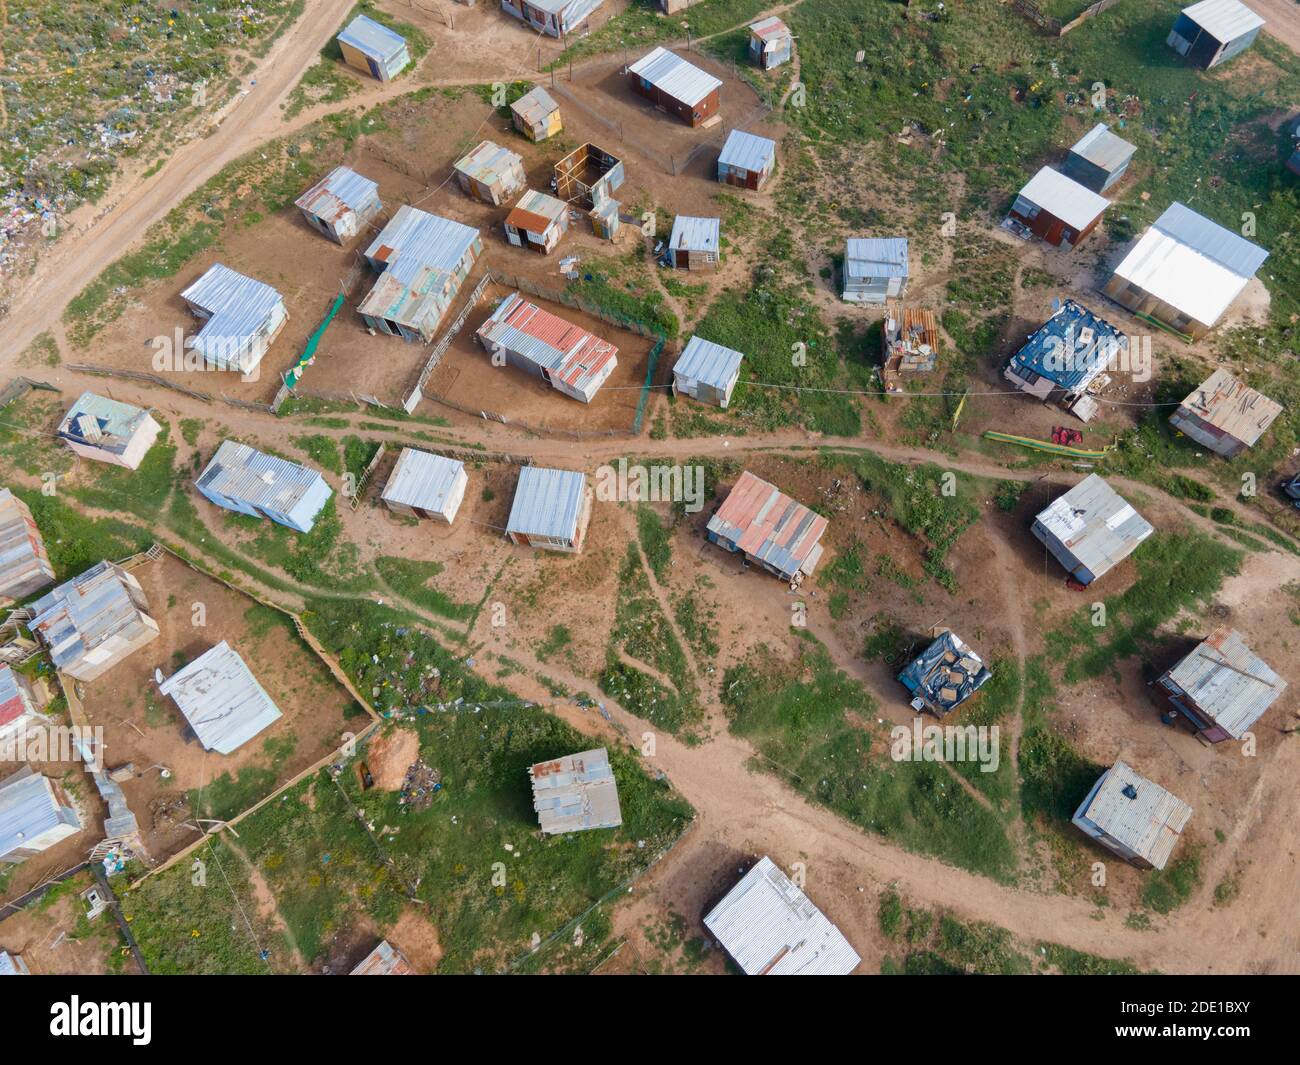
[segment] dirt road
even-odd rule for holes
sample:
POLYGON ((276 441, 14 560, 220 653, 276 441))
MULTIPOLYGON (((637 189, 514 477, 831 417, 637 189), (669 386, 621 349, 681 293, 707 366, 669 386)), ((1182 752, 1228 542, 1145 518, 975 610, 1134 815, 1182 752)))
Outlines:
POLYGON ((1295 0, 1251 0, 1249 6, 1266 21, 1264 32, 1272 35, 1300 54, 1300 4, 1295 0))

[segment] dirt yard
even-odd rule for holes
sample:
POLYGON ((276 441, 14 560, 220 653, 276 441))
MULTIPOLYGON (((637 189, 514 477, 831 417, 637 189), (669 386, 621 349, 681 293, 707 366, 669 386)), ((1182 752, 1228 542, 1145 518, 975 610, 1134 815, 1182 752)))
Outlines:
POLYGON ((95 883, 91 872, 83 870, 50 889, 46 896, 16 913, 0 912, 0 949, 22 956, 32 975, 103 975, 107 973, 130 975, 138 972, 110 911, 101 912, 93 921, 85 921, 86 905, 79 895, 95 883))

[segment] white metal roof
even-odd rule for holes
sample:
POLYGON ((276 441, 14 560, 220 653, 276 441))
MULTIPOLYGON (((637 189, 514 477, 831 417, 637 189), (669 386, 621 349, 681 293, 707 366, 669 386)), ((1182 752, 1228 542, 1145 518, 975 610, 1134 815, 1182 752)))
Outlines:
POLYGON ((720 218, 695 217, 678 215, 675 219, 670 236, 669 247, 674 250, 684 250, 694 252, 707 252, 718 253, 720 245, 720 218))
POLYGON ((687 343, 673 369, 674 373, 720 390, 725 389, 737 372, 743 359, 742 353, 693 335, 687 343))
POLYGON ((605 748, 598 748, 535 764, 528 769, 533 795, 533 802, 543 834, 553 834, 591 829, 618 827, 622 822, 615 777, 605 748))
POLYGON ((366 55, 379 60, 386 60, 399 54, 406 45, 405 39, 395 31, 361 13, 337 36, 338 40, 351 46, 366 55))
POLYGON ((1285 691, 1287 683, 1248 647, 1241 633, 1232 628, 1218 628, 1208 635, 1205 640, 1162 678, 1160 682, 1168 688, 1168 681, 1186 693, 1194 705, 1235 738, 1241 738, 1285 691))
POLYGON ((586 480, 584 474, 578 471, 551 469, 525 465, 520 471, 507 527, 508 532, 565 540, 575 538, 586 492, 586 480))
POLYGON ((61 824, 79 830, 81 825, 74 812, 68 807, 60 805, 50 779, 28 767, 0 782, 0 856, 23 847, 25 843, 61 824))
POLYGON ((258 507, 267 507, 282 513, 290 513, 317 482, 323 482, 323 477, 316 471, 273 455, 268 455, 238 441, 226 440, 219 447, 212 460, 200 475, 196 483, 200 488, 207 488, 228 499, 233 499, 258 507))
POLYGON ((731 131, 721 151, 718 162, 722 165, 751 172, 762 172, 774 161, 776 150, 776 141, 740 130, 736 129, 731 131))
POLYGON ((198 279, 181 293, 181 297, 209 315, 199 333, 186 339, 185 345, 216 357, 227 357, 231 341, 237 341, 241 346, 258 335, 276 310, 283 302, 281 295, 271 286, 233 270, 220 263, 215 263, 198 279))
POLYGON ((338 166, 298 198, 294 205, 317 216, 335 222, 350 211, 357 211, 376 202, 378 195, 378 184, 346 166, 338 166))
POLYGON ((862 960, 840 931, 766 855, 730 891, 704 919, 704 924, 747 975, 848 975, 862 960))
POLYGON ((463 462, 405 446, 381 495, 383 500, 442 514, 450 495, 464 474, 463 462))
POLYGON ((1221 43, 1227 43, 1263 26, 1265 20, 1238 0, 1200 0, 1200 2, 1183 9, 1182 14, 1190 18, 1204 30, 1221 43))
POLYGON ((886 238, 849 238, 846 243, 845 277, 856 280, 866 278, 893 277, 908 278, 909 250, 908 237, 890 237, 886 238))
POLYGON ((74 667, 92 655, 98 660, 132 649, 149 633, 157 636, 158 628, 147 612, 148 604, 137 580, 126 570, 105 559, 48 592, 31 606, 34 616, 28 626, 46 645, 56 669, 74 667))
POLYGON ((662 47, 657 47, 628 68, 630 72, 649 82, 667 95, 689 106, 694 106, 722 86, 722 81, 662 47))
POLYGON ((1157 219, 1115 270, 1115 274, 1206 326, 1214 324, 1268 257, 1267 251, 1176 201, 1157 219))
POLYGON ((1036 520, 1045 530, 1097 578, 1128 556, 1139 544, 1153 533, 1153 527, 1097 474, 1090 474, 1038 514, 1036 520))
POLYGON ((1098 123, 1069 149, 1072 153, 1109 172, 1113 172, 1130 159, 1136 151, 1136 146, 1113 133, 1105 123, 1098 123))
POLYGON ((205 749, 228 755, 283 716, 240 656, 223 640, 159 685, 160 694, 173 698, 205 749))
POLYGON ((1092 223, 1110 204, 1105 198, 1050 167, 1043 166, 1020 191, 1020 196, 1076 230, 1082 230, 1092 223))
POLYGON ((1117 761, 1097 782, 1075 814, 1075 821, 1087 821, 1157 868, 1163 868, 1193 812, 1190 806, 1164 788, 1134 771, 1122 761, 1117 761))

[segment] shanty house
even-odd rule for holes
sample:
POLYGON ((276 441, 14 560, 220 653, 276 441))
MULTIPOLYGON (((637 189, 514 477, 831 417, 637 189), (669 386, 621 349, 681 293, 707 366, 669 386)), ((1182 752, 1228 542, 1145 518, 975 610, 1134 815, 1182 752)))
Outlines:
POLYGON ((591 513, 592 495, 582 472, 523 466, 520 471, 507 527, 507 536, 514 544, 575 553, 581 550, 591 513))
POLYGON ((1009 360, 1003 375, 1022 391, 1043 401, 1055 403, 1087 423, 1097 413, 1098 405, 1093 395, 1110 380, 1103 371, 1119 366, 1128 350, 1129 338, 1112 325, 1074 301, 1067 299, 1009 360))
POLYGON ((693 335, 686 345, 673 368, 673 393, 683 393, 699 401, 726 409, 738 379, 743 356, 740 352, 693 335))
POLYGON ((227 440, 222 442, 214 456, 195 483, 199 492, 218 506, 256 518, 266 518, 300 532, 310 532, 318 515, 333 492, 318 472, 272 455, 265 454, 244 443, 227 440))
POLYGON ((907 238, 851 238, 847 241, 844 265, 844 283, 842 297, 845 301, 882 304, 888 299, 902 296, 905 291, 909 270, 907 238))
POLYGON ((604 239, 615 240, 620 225, 619 202, 612 195, 624 182, 625 173, 623 163, 619 158, 591 143, 587 143, 571 152, 554 165, 554 179, 557 196, 570 204, 586 211, 595 233, 604 239))
POLYGON ((704 925, 746 975, 849 975, 862 960, 843 935, 770 858, 764 855, 704 918, 704 925))
POLYGON ((1237 0, 1202 0, 1180 11, 1166 43, 1193 65, 1208 70, 1248 49, 1254 42, 1266 20, 1237 0))
POLYGON ((953 632, 943 628, 932 643, 899 674, 899 680, 913 696, 910 705, 918 711, 927 711, 942 719, 971 696, 993 676, 981 658, 953 632))
POLYGON ((605 747, 561 757, 532 765, 528 770, 532 789, 533 803, 543 834, 551 835, 584 830, 619 827, 622 823, 615 777, 605 747))
POLYGON ((59 782, 37 772, 29 765, 0 782, 0 863, 17 864, 35 856, 81 830, 81 824, 76 811, 59 782))
POLYGON ((45 646, 56 669, 82 681, 93 681, 129 655, 158 637, 160 631, 157 622, 150 616, 148 602, 138 581, 131 573, 106 559, 53 589, 31 606, 34 617, 28 623, 29 629, 45 646))
POLYGON ((554 250, 569 226, 569 207, 564 201, 535 190, 528 190, 508 214, 504 223, 505 233, 510 244, 547 254, 554 250))
POLYGON ((649 100, 657 107, 675 115, 693 126, 699 126, 719 116, 721 81, 663 47, 657 47, 628 68, 629 83, 635 91, 649 100))
POLYGON ((40 532, 27 505, 7 488, 0 488, 0 599, 21 600, 54 582, 55 574, 40 532))
POLYGON ((405 446, 381 495, 382 502, 392 511, 412 517, 435 519, 452 524, 463 500, 468 478, 463 462, 405 446))
POLYGON ((720 260, 720 218, 705 218, 678 215, 674 221, 666 254, 668 264, 678 269, 693 270, 716 269, 720 260))
POLYGON ((516 192, 526 187, 527 180, 521 155, 486 139, 455 163, 454 171, 461 188, 473 198, 498 206, 514 196, 516 192))
POLYGON ((1092 232, 1110 203, 1095 192, 1054 169, 1045 166, 1022 188, 1014 200, 1007 219, 1007 227, 1024 235, 1032 234, 1056 246, 1066 245, 1073 246, 1092 232))
POLYGON ((1216 323, 1268 257, 1267 251, 1179 203, 1172 203, 1151 226, 1115 270, 1104 290, 1109 297, 1136 314, 1189 336, 1201 337, 1216 323))
POLYGON ((1087 585, 1103 575, 1133 552, 1155 530, 1097 474, 1090 474, 1037 515, 1032 528, 1033 533, 1079 584, 1087 585))
POLYGON ((1102 193, 1121 180, 1136 150, 1135 146, 1113 133, 1105 123, 1098 123, 1071 148, 1061 168, 1064 175, 1095 193, 1102 193))
POLYGON ((16 671, 7 663, 0 663, 0 762, 13 760, 13 755, 7 752, 8 745, 14 742, 17 737, 25 733, 32 725, 40 722, 34 694, 30 683, 24 675, 16 671))
POLYGON ((354 967, 348 975, 419 975, 415 969, 403 953, 386 940, 382 940, 371 953, 354 967))
POLYGON ((771 16, 749 25, 750 34, 748 48, 751 59, 764 70, 771 70, 791 60, 793 51, 793 35, 785 23, 779 17, 771 16))
POLYGON ((0 951, 0 975, 31 975, 29 968, 21 955, 11 954, 6 951, 0 951))
POLYGON ((887 388, 892 391, 902 390, 902 376, 913 373, 934 371, 936 365, 939 340, 938 324, 933 310, 911 307, 901 307, 890 302, 882 326, 882 375, 887 388))
POLYGON ((721 183, 754 190, 760 189, 770 176, 775 165, 776 155, 776 144, 773 140, 739 130, 732 130, 722 148, 718 161, 717 180, 721 183))
POLYGON ((518 292, 505 298, 477 332, 478 341, 495 357, 500 356, 509 365, 540 378, 565 395, 589 404, 617 365, 617 348, 594 334, 547 311, 528 301, 518 292))
POLYGON ((187 338, 184 346, 198 352, 209 368, 251 374, 288 320, 288 311, 280 294, 271 286, 216 263, 180 294, 193 315, 205 321, 198 333, 187 338))
POLYGON ((561 132, 563 128, 562 116, 557 102, 545 88, 538 86, 523 95, 511 105, 512 122, 517 130, 534 142, 541 142, 561 132))
POLYGON ((1164 869, 1192 813, 1192 808, 1167 790, 1137 773, 1122 761, 1117 761, 1093 786, 1073 816, 1072 823, 1092 838, 1134 866, 1146 869, 1164 869))
POLYGON ((1218 454, 1231 459, 1253 446, 1283 410, 1282 406, 1220 368, 1184 399, 1169 419, 1177 430, 1218 454))
POLYGON ((377 183, 344 166, 338 166, 295 201, 307 223, 337 243, 342 244, 364 231, 366 224, 383 210, 377 183))
POLYGON ((137 469, 161 431, 160 425, 147 411, 133 405, 106 398, 91 392, 84 392, 66 413, 57 430, 57 437, 79 456, 120 466, 133 470, 137 469))
POLYGON ((345 62, 354 68, 367 73, 382 82, 388 82, 409 65, 411 58, 406 40, 399 34, 381 23, 362 14, 353 19, 336 38, 345 62))
POLYGON ((283 715, 249 669, 240 655, 223 640, 159 684, 160 693, 173 699, 205 750, 225 755, 233 752, 270 726, 283 715))
POLYGON ((539 31, 556 38, 563 38, 570 34, 602 4, 604 0, 501 0, 502 11, 530 24, 539 31))
POLYGON ((827 519, 782 493, 773 485, 745 470, 706 525, 707 539, 731 552, 742 552, 747 559, 784 580, 797 584, 813 572, 823 552, 820 540, 828 525, 827 519))
POLYGON ((403 204, 364 254, 369 265, 381 275, 357 309, 370 328, 412 341, 427 342, 431 339, 483 249, 478 229, 403 204))
POLYGON ((1180 715, 1187 719, 1200 738, 1211 743, 1242 738, 1285 691, 1287 683, 1248 647, 1241 633, 1231 628, 1222 627, 1213 631, 1189 654, 1157 680, 1157 684, 1170 704, 1173 716, 1180 715))

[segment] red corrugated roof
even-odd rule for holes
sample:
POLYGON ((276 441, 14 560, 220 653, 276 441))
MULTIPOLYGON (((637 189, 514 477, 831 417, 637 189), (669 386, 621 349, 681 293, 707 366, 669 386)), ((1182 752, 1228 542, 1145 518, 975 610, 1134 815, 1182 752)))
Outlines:
POLYGON ((615 358, 618 350, 615 346, 582 328, 522 299, 503 319, 504 323, 568 355, 558 369, 552 371, 552 377, 576 387, 580 378, 587 377, 602 370, 610 360, 615 358))
POLYGON ((760 554, 764 545, 774 544, 788 552, 798 561, 803 561, 819 541, 828 524, 828 520, 781 492, 774 486, 745 470, 715 515, 723 521, 743 530, 736 545, 747 554, 760 554))

